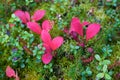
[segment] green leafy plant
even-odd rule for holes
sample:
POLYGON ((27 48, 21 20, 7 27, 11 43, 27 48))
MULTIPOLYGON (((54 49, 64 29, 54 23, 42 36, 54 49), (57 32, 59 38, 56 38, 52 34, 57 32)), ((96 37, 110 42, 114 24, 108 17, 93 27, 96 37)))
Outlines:
POLYGON ((105 58, 111 56, 112 50, 110 46, 111 45, 108 45, 102 48, 103 54, 105 58))
POLYGON ((89 66, 88 68, 87 66, 86 70, 85 70, 81 73, 82 77, 81 80, 87 80, 87 76, 88 77, 92 76, 92 72, 89 66))
POLYGON ((108 66, 111 62, 109 60, 105 60, 103 57, 103 59, 97 54, 96 53, 95 58, 98 62, 99 61, 97 68, 97 69, 99 72, 96 76, 97 79, 106 78, 104 79, 111 80, 112 78, 109 71, 108 70, 108 66))

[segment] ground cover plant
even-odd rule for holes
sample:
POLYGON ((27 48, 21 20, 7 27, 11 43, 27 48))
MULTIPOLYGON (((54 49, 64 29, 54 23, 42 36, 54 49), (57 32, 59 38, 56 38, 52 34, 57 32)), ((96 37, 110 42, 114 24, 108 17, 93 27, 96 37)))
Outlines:
POLYGON ((120 80, 120 0, 1 0, 0 3, 0 80, 120 80))

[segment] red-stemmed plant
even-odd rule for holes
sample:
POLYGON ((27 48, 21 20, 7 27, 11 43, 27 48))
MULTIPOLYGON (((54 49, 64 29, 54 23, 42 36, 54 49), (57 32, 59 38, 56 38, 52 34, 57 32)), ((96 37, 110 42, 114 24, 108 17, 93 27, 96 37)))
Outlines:
MULTIPOLYGON (((92 23, 85 21, 81 23, 79 19, 80 18, 75 17, 73 18, 72 18, 70 26, 70 30, 65 29, 64 32, 71 35, 73 39, 74 39, 78 42, 79 46, 83 47, 83 49, 84 49, 87 42, 95 36, 96 36, 98 32, 99 32, 101 27, 100 28, 100 24, 96 23, 92 23), (81 39, 78 38, 78 35, 80 35, 81 39), (84 26, 87 26, 86 30, 85 28, 84 30, 84 26)), ((87 60, 86 58, 82 58, 82 61, 85 63, 91 62, 94 58, 94 52, 92 48, 90 47, 86 50, 90 53, 93 53, 92 56, 90 56, 87 60)))
POLYGON ((44 64, 49 64, 53 57, 52 52, 59 48, 63 43, 63 38, 59 36, 58 36, 53 39, 51 37, 49 33, 47 32, 49 31, 43 30, 42 30, 41 34, 41 38, 44 44, 43 45, 45 48, 46 49, 44 54, 42 56, 42 60, 44 64))

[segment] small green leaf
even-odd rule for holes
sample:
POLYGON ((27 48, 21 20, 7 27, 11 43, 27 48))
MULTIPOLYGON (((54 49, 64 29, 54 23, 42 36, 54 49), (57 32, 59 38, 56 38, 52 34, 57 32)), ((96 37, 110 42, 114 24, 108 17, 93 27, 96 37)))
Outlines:
POLYGON ((87 73, 84 71, 80 74, 83 76, 87 73))
POLYGON ((109 75, 113 75, 113 71, 111 69, 109 72, 109 75))
POLYGON ((12 14, 11 17, 14 18, 16 17, 15 14, 12 14))
POLYGON ((104 65, 103 67, 103 71, 104 73, 107 72, 107 65, 104 65))
POLYGON ((51 67, 50 72, 53 72, 53 69, 51 67))
POLYGON ((20 66, 22 67, 20 68, 24 68, 25 66, 25 64, 23 62, 20 66))
POLYGON ((109 74, 105 74, 105 79, 110 80, 111 80, 111 76, 109 74))
POLYGON ((79 49, 79 46, 75 46, 75 49, 79 49))
POLYGON ((10 19, 9 22, 12 22, 10 23, 14 22, 14 19, 10 19))
POLYGON ((104 73, 98 73, 96 77, 100 79, 104 77, 104 73))
POLYGON ((102 68, 102 66, 100 65, 99 66, 98 64, 97 69, 99 72, 102 68))
POLYGON ((93 74, 92 73, 91 71, 87 71, 87 73, 89 76, 93 74))
POLYGON ((101 59, 99 55, 97 54, 96 53, 95 58, 96 60, 100 61, 101 59))
POLYGON ((44 65, 44 68, 48 68, 48 66, 46 65, 44 65))
POLYGON ((109 60, 104 60, 103 63, 103 65, 107 65, 111 63, 109 60))
POLYGON ((82 80, 86 80, 86 77, 84 76, 83 75, 82 80))
POLYGON ((39 55, 37 55, 37 59, 41 59, 41 56, 39 55))

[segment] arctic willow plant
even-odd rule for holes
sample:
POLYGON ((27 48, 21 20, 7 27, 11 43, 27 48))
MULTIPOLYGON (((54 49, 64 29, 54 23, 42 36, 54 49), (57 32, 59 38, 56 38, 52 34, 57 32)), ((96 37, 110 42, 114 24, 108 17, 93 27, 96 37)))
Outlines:
MULTIPOLYGON (((100 24, 96 23, 92 23, 85 21, 81 23, 79 19, 80 18, 74 17, 73 17, 71 21, 70 30, 64 30, 64 32, 65 32, 70 35, 71 35, 73 39, 77 41, 80 46, 84 48, 89 40, 93 38, 93 37, 97 35, 97 34, 100 30, 101 26, 100 28, 100 24), (81 38, 79 40, 78 36, 79 34, 81 38)), ((92 51, 92 48, 90 47, 86 50, 89 50, 91 48, 92 51)), ((91 51, 87 51, 90 52, 91 52, 91 51)))
POLYGON ((45 52, 42 57, 42 60, 44 64, 47 64, 51 62, 49 61, 51 61, 53 56, 52 53, 54 51, 61 46, 63 42, 63 38, 59 36, 55 38, 52 40, 50 35, 49 32, 52 28, 52 26, 53 26, 49 20, 45 20, 42 24, 42 30, 40 26, 36 21, 40 20, 45 14, 45 11, 43 10, 37 10, 31 18, 33 20, 30 20, 30 14, 28 12, 20 11, 22 10, 18 10, 13 13, 18 17, 19 17, 23 24, 26 24, 29 29, 34 32, 38 34, 39 36, 41 33, 41 38, 43 42, 43 46, 45 47, 45 52))
MULTIPOLYGON (((39 10, 35 11, 35 12, 31 18, 30 19, 30 15, 26 10, 25 12, 21 10, 17 10, 13 13, 23 22, 21 23, 26 24, 29 29, 37 34, 41 34, 41 28, 39 24, 36 22, 43 18, 45 14, 45 10, 39 10)), ((46 21, 45 20, 45 22, 46 22, 46 21)), ((43 22, 43 24, 44 24, 44 23, 43 22)))
POLYGON ((79 19, 80 18, 75 17, 73 18, 72 18, 70 30, 69 32, 71 33, 74 32, 78 34, 82 37, 83 43, 82 41, 83 44, 91 39, 95 36, 97 35, 97 34, 100 30, 100 24, 96 23, 91 23, 84 21, 86 22, 81 23, 79 19), (84 32, 84 28, 83 30, 84 26, 89 26, 86 28, 86 32, 84 32), (85 33, 85 34, 84 35, 84 33, 85 33), (85 39, 85 40, 84 41, 84 39, 85 39))
POLYGON ((47 64, 51 62, 49 61, 51 61, 53 56, 52 53, 54 51, 59 48, 62 44, 63 42, 63 38, 59 36, 54 38, 55 39, 52 39, 49 33, 45 30, 44 29, 41 33, 41 38, 44 43, 43 45, 46 49, 46 50, 43 56, 42 55, 42 60, 44 64, 47 64))

